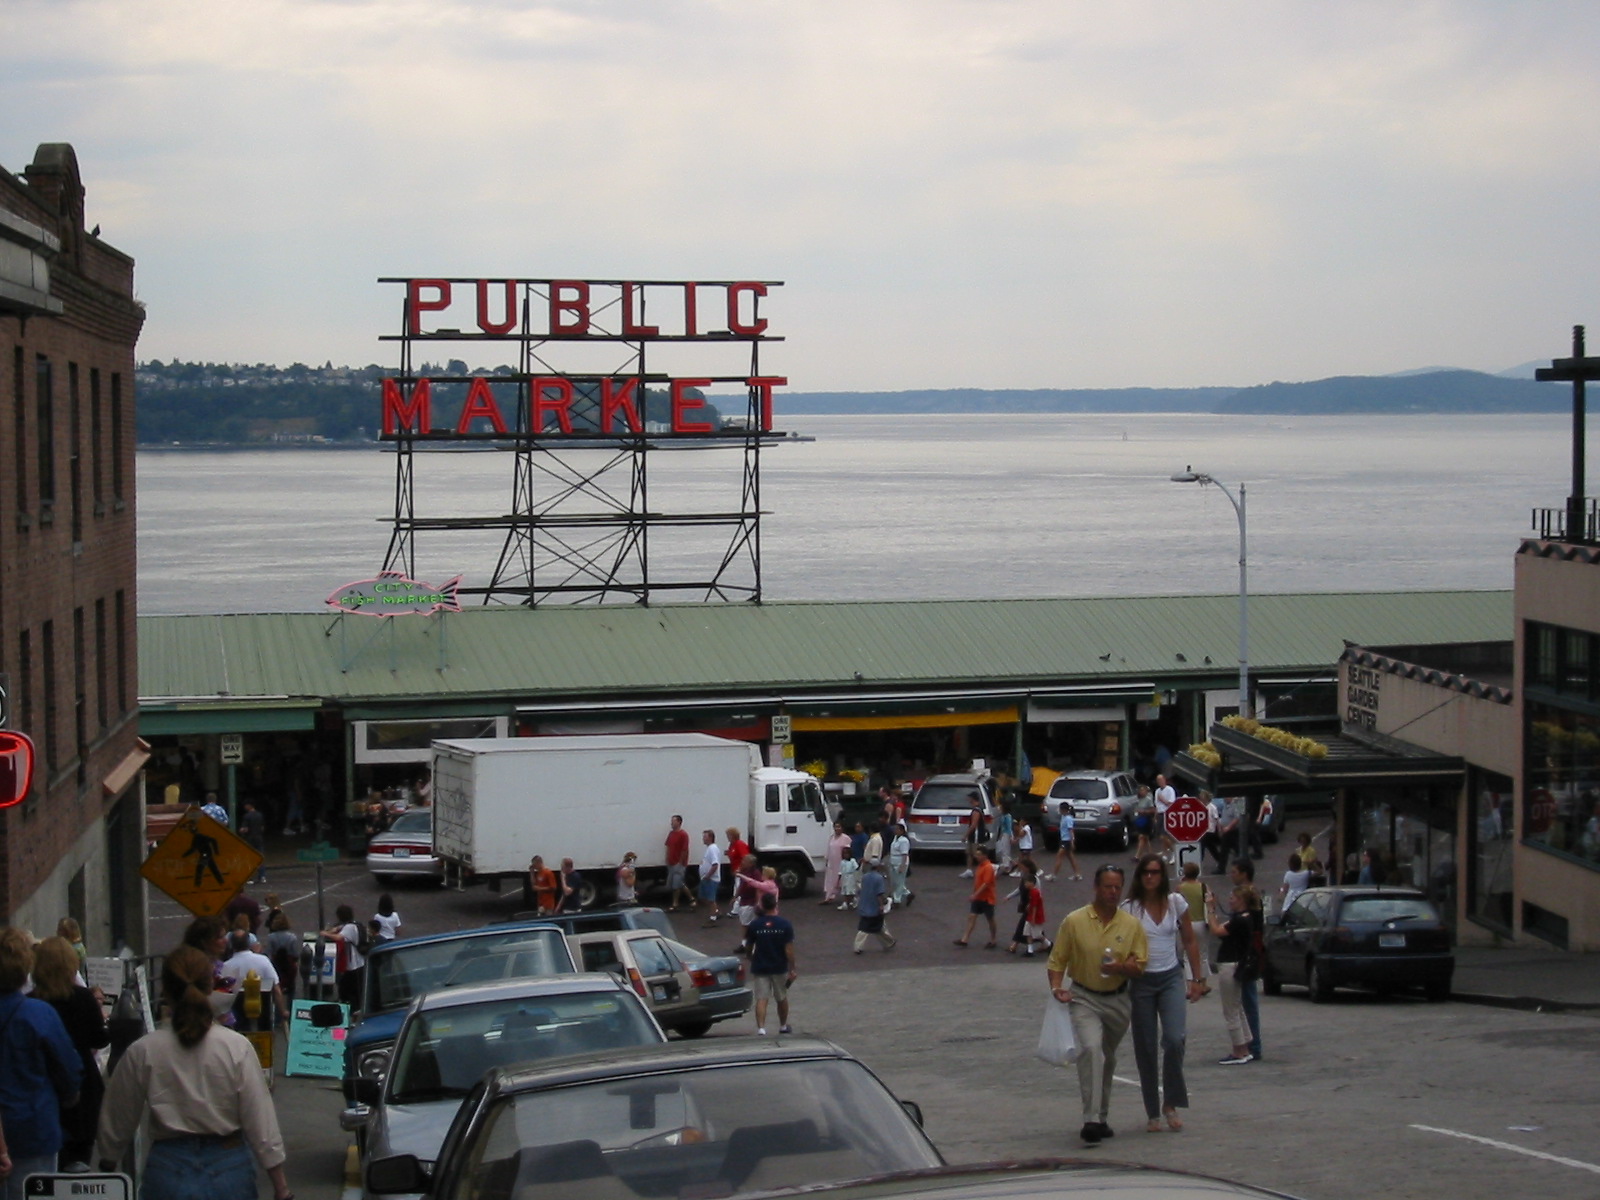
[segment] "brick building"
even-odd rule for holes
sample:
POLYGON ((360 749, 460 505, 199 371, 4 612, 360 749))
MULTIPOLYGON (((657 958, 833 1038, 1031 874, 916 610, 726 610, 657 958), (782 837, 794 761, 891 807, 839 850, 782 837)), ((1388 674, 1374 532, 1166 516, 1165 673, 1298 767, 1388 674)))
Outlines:
POLYGON ((31 736, 38 750, 33 788, 23 802, 0 812, 0 921, 49 935, 64 914, 79 919, 92 954, 107 954, 120 942, 143 950, 142 813, 137 777, 147 752, 137 735, 134 352, 145 314, 133 294, 133 260, 85 228, 85 194, 72 146, 43 143, 20 177, 0 168, 0 681, 6 685, 4 724, 31 736))

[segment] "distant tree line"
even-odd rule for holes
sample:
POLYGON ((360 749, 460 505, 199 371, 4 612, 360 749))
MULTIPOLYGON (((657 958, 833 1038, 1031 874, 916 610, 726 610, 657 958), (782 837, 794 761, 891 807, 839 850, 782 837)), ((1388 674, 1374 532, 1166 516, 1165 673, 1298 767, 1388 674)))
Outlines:
MULTIPOLYGON (((358 443, 375 441, 381 424, 381 382, 394 371, 374 364, 363 367, 311 367, 298 362, 287 367, 152 360, 136 370, 138 439, 141 444, 180 444, 358 443)), ((432 394, 434 427, 454 429, 466 396, 467 382, 434 384, 432 394)), ((599 400, 593 387, 577 386, 571 413, 575 430, 598 429, 599 400)), ((474 373, 459 359, 440 364, 423 363, 414 370, 421 377, 481 375, 492 380, 516 374, 508 365, 474 373)), ((670 421, 670 396, 662 389, 646 389, 641 415, 648 424, 670 421)), ((708 401, 704 419, 721 422, 716 406, 708 401)), ((505 420, 515 421, 514 408, 502 399, 505 420)))

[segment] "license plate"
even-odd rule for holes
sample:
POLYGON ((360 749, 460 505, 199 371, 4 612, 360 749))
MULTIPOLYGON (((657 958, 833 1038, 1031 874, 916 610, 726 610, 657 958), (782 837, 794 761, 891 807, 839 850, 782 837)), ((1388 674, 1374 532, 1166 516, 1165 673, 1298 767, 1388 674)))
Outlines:
POLYGON ((654 999, 660 1002, 665 1002, 668 998, 667 991, 664 986, 657 986, 653 988, 654 999))
POLYGON ((940 825, 957 825, 961 823, 961 817, 957 815, 942 815, 940 818, 940 825))
POLYGON ((726 986, 731 985, 734 981, 733 973, 728 971, 717 972, 716 978, 719 985, 726 986))
POLYGON ((1076 819, 1094 821, 1097 817, 1097 813, 1091 809, 1077 809, 1074 814, 1076 819))
POLYGON ((412 853, 411 848, 400 847, 393 850, 393 857, 400 858, 410 857, 412 853))
POLYGON ((1379 933, 1378 938, 1379 948, 1404 948, 1406 944, 1406 935, 1402 933, 1379 933))

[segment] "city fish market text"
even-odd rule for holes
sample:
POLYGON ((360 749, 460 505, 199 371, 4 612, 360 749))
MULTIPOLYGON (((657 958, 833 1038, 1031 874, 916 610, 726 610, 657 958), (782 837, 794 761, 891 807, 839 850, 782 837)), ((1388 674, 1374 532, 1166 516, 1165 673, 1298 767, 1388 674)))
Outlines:
POLYGON ((342 611, 375 616, 430 613, 439 610, 460 611, 458 592, 461 575, 438 587, 421 581, 411 579, 398 572, 385 571, 377 577, 344 585, 328 597, 326 602, 329 606, 342 611))

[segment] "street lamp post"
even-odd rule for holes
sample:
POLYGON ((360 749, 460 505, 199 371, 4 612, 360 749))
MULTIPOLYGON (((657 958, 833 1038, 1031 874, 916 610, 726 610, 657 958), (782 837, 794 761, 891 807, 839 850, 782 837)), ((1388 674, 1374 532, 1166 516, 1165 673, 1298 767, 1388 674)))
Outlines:
POLYGON ((1193 471, 1192 467, 1171 476, 1172 482, 1215 485, 1235 508, 1239 529, 1239 647, 1238 651, 1240 716, 1253 717, 1248 678, 1248 611, 1247 556, 1246 489, 1242 482, 1237 486, 1237 496, 1227 486, 1206 473, 1193 471))

